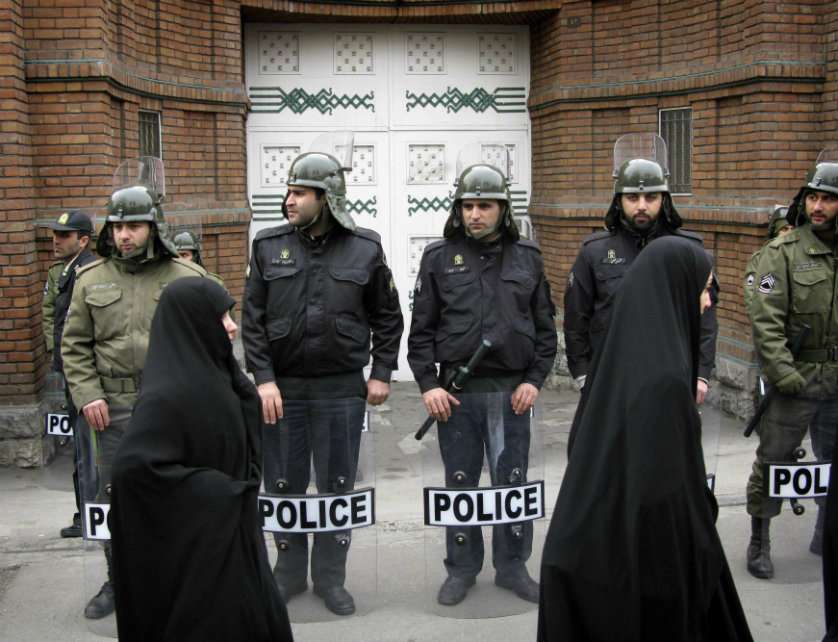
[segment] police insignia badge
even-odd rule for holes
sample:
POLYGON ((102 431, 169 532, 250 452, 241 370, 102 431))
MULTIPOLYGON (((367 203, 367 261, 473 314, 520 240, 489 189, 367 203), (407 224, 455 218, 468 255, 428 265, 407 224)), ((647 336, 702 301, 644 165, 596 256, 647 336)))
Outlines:
POLYGON ((614 263, 616 260, 616 253, 614 249, 609 249, 607 255, 609 262, 614 263))
POLYGON ((58 223, 65 226, 69 218, 69 214, 68 213, 64 213, 58 218, 58 223))
POLYGON ((758 290, 762 293, 768 294, 773 292, 776 282, 776 278, 773 274, 769 273, 761 277, 758 290))
POLYGON ((459 266, 463 265, 464 264, 464 260, 462 254, 458 254, 454 256, 453 261, 454 265, 459 266))
POLYGON ((746 279, 746 285, 749 287, 753 285, 755 281, 755 276, 753 273, 749 273, 746 279))
POLYGON ((280 253, 280 258, 283 259, 288 259, 290 256, 290 252, 287 248, 283 248, 281 252, 280 253))

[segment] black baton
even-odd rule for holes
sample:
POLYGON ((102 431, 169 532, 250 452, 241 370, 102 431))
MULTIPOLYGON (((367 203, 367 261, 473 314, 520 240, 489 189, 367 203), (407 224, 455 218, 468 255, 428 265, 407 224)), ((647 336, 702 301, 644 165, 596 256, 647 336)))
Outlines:
MULTIPOLYGON (((465 366, 459 366, 449 378, 444 387, 447 392, 461 391, 475 369, 492 345, 489 340, 483 339, 475 352, 465 366)), ((415 440, 421 440, 431 427, 436 420, 431 416, 429 416, 415 434, 415 440)))
MULTIPOLYGON (((746 438, 750 436, 759 422, 774 398, 778 393, 776 387, 772 386, 760 402, 754 414, 748 423, 743 434, 746 438)), ((811 331, 811 327, 803 323, 800 332, 795 336, 790 347, 790 351, 795 362, 801 353, 803 344, 811 331)))

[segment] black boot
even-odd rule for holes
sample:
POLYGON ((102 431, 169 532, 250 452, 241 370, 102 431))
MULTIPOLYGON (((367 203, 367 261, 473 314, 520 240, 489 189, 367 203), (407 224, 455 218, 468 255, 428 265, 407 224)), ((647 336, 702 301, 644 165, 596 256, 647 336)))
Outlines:
POLYGON ((750 543, 748 547, 746 556, 747 560, 747 570, 755 577, 761 579, 769 579, 774 577, 774 568, 770 556, 770 544, 769 529, 770 519, 764 518, 752 517, 752 531, 750 543))
POLYGON ((823 542, 823 535, 825 511, 824 508, 819 506, 814 533, 809 548, 810 552, 818 556, 822 556, 823 542))
POLYGON ((109 541, 104 548, 107 566, 107 580, 102 586, 100 590, 87 604, 84 611, 84 616, 88 619, 100 619, 105 617, 113 612, 115 607, 114 594, 114 590, 112 582, 112 562, 111 545, 109 541))
POLYGON ((73 517, 71 525, 63 528, 59 531, 62 538, 78 538, 82 536, 82 528, 81 519, 79 513, 75 513, 73 517))

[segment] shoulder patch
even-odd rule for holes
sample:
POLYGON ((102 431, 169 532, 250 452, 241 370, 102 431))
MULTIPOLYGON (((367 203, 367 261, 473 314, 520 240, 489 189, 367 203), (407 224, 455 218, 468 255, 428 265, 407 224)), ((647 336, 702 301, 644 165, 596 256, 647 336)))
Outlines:
POLYGON ((294 228, 290 223, 270 228, 264 229, 257 233, 254 239, 254 242, 267 238, 285 235, 293 232, 294 228))
POLYGON ((373 230, 367 228, 357 227, 356 228, 353 233, 357 236, 364 238, 373 242, 381 246, 381 239, 379 234, 373 230))
POLYGON ((758 289, 760 293, 768 294, 772 293, 775 287, 776 283, 776 279, 775 274, 769 273, 764 275, 760 278, 759 285, 758 289))
POLYGON ((602 230, 591 234, 584 239, 582 243, 583 246, 595 241, 611 237, 613 233, 607 230, 602 230))
POLYGON ((99 266, 105 263, 107 259, 105 258, 100 258, 86 265, 79 267, 77 271, 77 277, 84 273, 90 271, 99 266))

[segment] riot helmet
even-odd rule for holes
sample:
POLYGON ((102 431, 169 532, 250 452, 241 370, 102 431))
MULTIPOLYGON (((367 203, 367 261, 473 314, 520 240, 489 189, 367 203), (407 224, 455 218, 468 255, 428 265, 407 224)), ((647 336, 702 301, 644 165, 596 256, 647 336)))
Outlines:
POLYGON ((813 168, 807 173, 806 182, 801 188, 789 207, 788 220, 790 224, 796 227, 808 221, 805 203, 807 192, 818 191, 838 195, 838 145, 831 145, 820 152, 813 168))
MULTIPOLYGON (((496 200, 500 207, 500 214, 496 227, 486 230, 480 237, 490 236, 497 231, 508 234, 513 240, 518 240, 520 235, 513 216, 512 203, 507 180, 510 164, 507 152, 500 160, 502 167, 483 161, 483 149, 496 146, 484 146, 472 145, 463 149, 458 156, 457 166, 458 176, 455 186, 455 190, 444 229, 444 238, 451 238, 461 231, 463 234, 470 235, 463 221, 462 208, 463 200, 472 199, 496 200)), ((496 163, 499 159, 493 159, 496 163)))
POLYGON ((623 194, 637 194, 660 193, 662 197, 661 210, 655 223, 673 231, 682 225, 682 221, 672 202, 668 180, 670 175, 668 167, 666 144, 660 136, 655 134, 628 134, 619 137, 615 143, 613 157, 612 176, 615 180, 613 198, 606 216, 606 227, 611 231, 615 230, 623 223, 632 228, 631 222, 623 214, 621 198, 623 194))
POLYGON ((201 255, 201 244, 196 233, 190 230, 184 229, 173 231, 172 238, 172 242, 179 254, 186 251, 191 252, 192 256, 191 260, 197 264, 203 266, 201 255))
POLYGON ((769 239, 773 239, 777 237, 782 229, 787 226, 792 227, 788 220, 789 207, 777 205, 772 213, 769 222, 769 226, 768 235, 769 239))
MULTIPOLYGON (((312 144, 310 151, 302 154, 293 161, 289 170, 287 184, 288 188, 296 186, 322 190, 329 211, 338 224, 353 232, 357 226, 348 211, 347 206, 345 172, 352 170, 353 143, 354 137, 350 132, 332 132, 318 137, 312 144)), ((323 214, 322 210, 315 218, 298 229, 304 230, 314 226, 323 214)), ((287 192, 282 207, 283 214, 287 217, 285 202, 289 196, 287 192)))
POLYGON ((100 256, 109 256, 114 252, 112 224, 122 222, 149 222, 152 231, 146 253, 148 258, 152 257, 157 246, 165 254, 176 257, 177 253, 175 247, 166 237, 166 226, 161 203, 165 197, 165 175, 162 161, 154 157, 142 157, 137 160, 127 160, 120 164, 113 176, 113 191, 106 206, 107 214, 104 226, 97 242, 97 251, 100 256))

